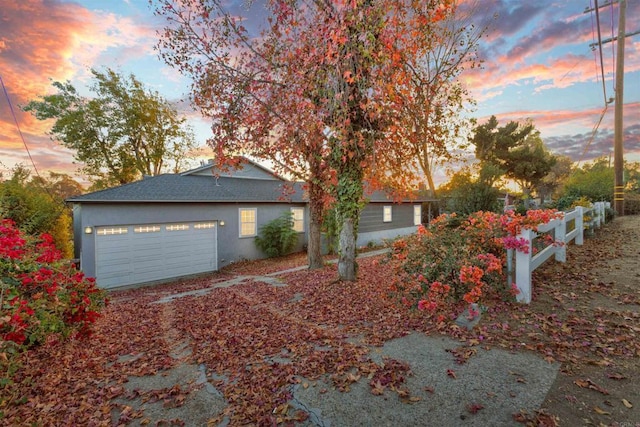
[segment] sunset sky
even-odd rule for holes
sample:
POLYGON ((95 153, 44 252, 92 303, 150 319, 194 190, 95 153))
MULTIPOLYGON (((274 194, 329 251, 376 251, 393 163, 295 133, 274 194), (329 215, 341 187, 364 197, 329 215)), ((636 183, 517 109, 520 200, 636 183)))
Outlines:
MULTIPOLYGON (((154 16, 147 0, 0 0, 0 75, 7 92, 0 92, 0 171, 6 175, 17 162, 33 168, 10 109, 11 105, 33 160, 40 173, 52 171, 76 174, 72 154, 45 134, 52 124, 38 121, 30 114, 22 112, 19 107, 52 91, 51 82, 68 80, 85 95, 89 95, 90 68, 110 67, 126 74, 132 73, 145 84, 173 102, 178 102, 197 132, 197 140, 204 145, 210 127, 187 105, 189 82, 161 61, 154 50, 157 39, 156 33, 164 23, 154 16)), ((610 104, 593 141, 589 144, 592 132, 605 106, 598 55, 590 46, 596 39, 594 14, 585 12, 595 0, 480 0, 479 22, 491 22, 491 27, 481 46, 481 55, 485 62, 483 69, 463 77, 478 103, 474 115, 482 124, 490 115, 496 115, 500 121, 532 119, 550 151, 586 161, 613 153, 614 106, 610 104)), ((640 34, 626 38, 624 98, 625 158, 632 161, 640 161, 640 34)), ((606 97, 614 97, 615 43, 603 44, 606 97)), ((618 6, 600 8, 602 39, 617 35, 618 6)), ((640 0, 627 0, 627 33, 640 31, 640 0)), ((247 2, 240 0, 233 7, 238 8, 247 2)))

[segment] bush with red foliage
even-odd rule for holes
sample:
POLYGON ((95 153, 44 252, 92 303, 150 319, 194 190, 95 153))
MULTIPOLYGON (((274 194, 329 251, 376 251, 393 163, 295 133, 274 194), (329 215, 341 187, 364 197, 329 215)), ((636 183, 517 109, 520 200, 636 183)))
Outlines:
POLYGON ((104 306, 106 301, 104 292, 97 288, 94 279, 88 278, 73 265, 61 258, 61 253, 56 248, 50 235, 44 234, 37 238, 23 234, 11 220, 3 219, 0 223, 0 347, 1 360, 8 361, 12 355, 29 348, 48 342, 58 341, 71 336, 85 336, 91 333, 91 326, 99 315, 100 308, 104 306))
POLYGON ((398 261, 396 288, 401 298, 407 305, 436 314, 441 321, 445 317, 442 313, 450 310, 449 305, 463 303, 471 307, 473 303, 483 305, 491 298, 511 299, 518 291, 516 285, 508 286, 506 276, 506 248, 525 252, 529 250, 529 242, 517 236, 523 228, 537 231, 538 226, 560 217, 562 213, 552 210, 530 210, 524 216, 510 211, 501 215, 491 212, 476 212, 463 219, 454 214, 441 216, 432 221, 428 228, 420 226, 417 234, 395 241, 391 257, 398 261))

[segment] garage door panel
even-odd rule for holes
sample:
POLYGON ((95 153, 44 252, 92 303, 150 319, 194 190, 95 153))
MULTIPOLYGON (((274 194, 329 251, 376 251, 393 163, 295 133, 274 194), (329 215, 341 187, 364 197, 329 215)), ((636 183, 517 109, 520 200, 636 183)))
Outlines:
POLYGON ((162 254, 162 242, 161 238, 156 240, 146 240, 143 242, 134 242, 132 245, 132 249, 135 251, 141 251, 153 253, 157 256, 162 254))
POLYGON ((98 285, 107 288, 170 278, 217 270, 217 230, 211 221, 203 228, 201 223, 185 223, 177 225, 165 226, 156 224, 123 226, 117 227, 118 235, 111 230, 96 233, 96 274, 98 285))
POLYGON ((132 265, 133 271, 137 274, 145 273, 146 272, 153 275, 153 272, 163 273, 162 272, 164 264, 162 260, 150 258, 137 258, 132 265))
POLYGON ((108 288, 117 286, 121 283, 126 283, 131 275, 131 271, 129 270, 121 269, 117 270, 113 269, 98 269, 97 276, 99 279, 98 283, 100 287, 108 288))

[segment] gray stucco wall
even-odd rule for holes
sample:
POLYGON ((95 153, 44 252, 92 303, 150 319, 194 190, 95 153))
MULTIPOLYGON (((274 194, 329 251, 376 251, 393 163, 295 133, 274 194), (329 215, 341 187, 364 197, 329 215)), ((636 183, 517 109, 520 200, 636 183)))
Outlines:
MULTIPOLYGON (((87 235, 82 231, 87 227, 122 225, 202 221, 224 221, 225 225, 217 228, 218 268, 240 260, 264 258, 264 254, 259 251, 255 245, 253 237, 239 238, 239 208, 257 208, 257 223, 258 229, 267 222, 277 217, 294 206, 304 207, 303 203, 298 205, 285 203, 257 204, 229 203, 230 204, 212 203, 121 203, 115 204, 93 203, 84 203, 74 209, 74 227, 76 246, 76 255, 81 261, 81 269, 89 276, 95 276, 95 232, 87 235)), ((306 243, 306 233, 300 233, 297 250, 302 250, 306 243)), ((308 230, 308 215, 305 210, 305 230, 308 230)))

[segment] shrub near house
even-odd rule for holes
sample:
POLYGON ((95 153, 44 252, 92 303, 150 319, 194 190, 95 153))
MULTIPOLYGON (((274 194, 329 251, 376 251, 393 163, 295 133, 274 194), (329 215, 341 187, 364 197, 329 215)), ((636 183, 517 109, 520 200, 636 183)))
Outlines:
POLYGON ((0 223, 0 357, 3 375, 0 386, 6 385, 12 379, 4 377, 11 367, 13 356, 23 350, 46 343, 52 344, 70 336, 85 336, 90 334, 92 325, 99 316, 99 310, 106 302, 104 292, 98 289, 92 278, 87 278, 73 266, 62 260, 60 251, 56 249, 50 236, 45 234, 38 239, 24 234, 17 229, 12 221, 4 219, 0 223))

